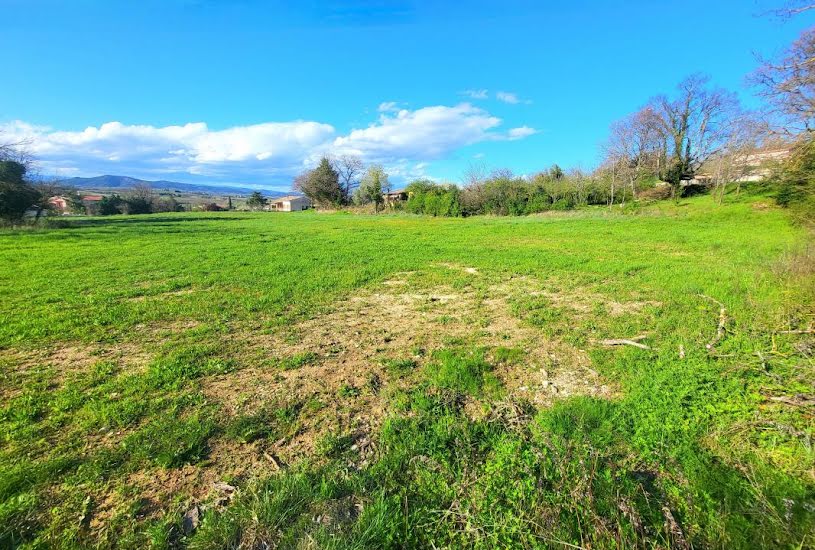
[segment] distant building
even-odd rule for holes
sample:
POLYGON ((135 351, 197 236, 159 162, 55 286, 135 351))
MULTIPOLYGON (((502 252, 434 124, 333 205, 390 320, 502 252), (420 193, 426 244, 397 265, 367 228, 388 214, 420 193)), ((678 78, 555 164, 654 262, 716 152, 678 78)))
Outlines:
POLYGON ((306 210, 311 208, 311 200, 304 196, 293 195, 270 199, 266 208, 267 210, 272 211, 289 212, 306 210))
POLYGON ((60 196, 54 196, 48 199, 48 203, 53 211, 62 215, 70 214, 70 205, 69 201, 66 197, 60 196))
POLYGON ((99 203, 103 200, 104 196, 99 194, 88 195, 82 196, 81 201, 85 208, 87 214, 92 215, 98 214, 99 210, 99 203))
POLYGON ((788 158, 791 154, 791 148, 787 146, 769 147, 754 153, 736 163, 742 170, 745 173, 739 177, 737 181, 747 182, 760 181, 771 175, 774 166, 788 158))
POLYGON ((396 189, 382 194, 385 204, 391 204, 400 202, 408 200, 408 192, 403 189, 396 189))

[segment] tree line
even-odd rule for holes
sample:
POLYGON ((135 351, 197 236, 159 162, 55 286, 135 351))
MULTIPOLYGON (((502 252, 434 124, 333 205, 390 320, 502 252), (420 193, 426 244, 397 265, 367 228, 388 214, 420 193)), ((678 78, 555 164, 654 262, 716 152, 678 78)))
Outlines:
POLYGON ((144 214, 168 212, 178 212, 184 210, 183 206, 173 197, 164 197, 156 195, 149 184, 135 184, 124 195, 114 194, 107 196, 103 196, 98 205, 96 213, 104 216, 122 214, 144 214))
MULTIPOLYGON (((753 112, 742 107, 734 92, 712 86, 708 76, 694 73, 681 81, 672 94, 658 94, 637 110, 612 124, 602 148, 602 160, 594 170, 564 170, 556 165, 532 175, 517 176, 507 169, 488 171, 485 166, 471 165, 458 184, 419 179, 407 184, 408 201, 394 205, 409 212, 434 216, 519 215, 591 205, 622 205, 631 200, 675 198, 709 189, 720 203, 732 185, 738 195, 744 182, 760 179, 771 188, 779 204, 815 213, 815 141, 815 29, 809 28, 776 60, 765 60, 749 79, 765 102, 764 108, 753 112), (783 158, 765 158, 775 149, 783 158)), ((296 177, 293 187, 310 198, 319 207, 340 207, 351 204, 381 204, 388 179, 380 164, 364 169, 361 159, 345 156, 337 159, 323 158, 318 166, 296 177)), ((784 17, 813 9, 813 5, 798 3, 795 8, 778 11, 784 17)))

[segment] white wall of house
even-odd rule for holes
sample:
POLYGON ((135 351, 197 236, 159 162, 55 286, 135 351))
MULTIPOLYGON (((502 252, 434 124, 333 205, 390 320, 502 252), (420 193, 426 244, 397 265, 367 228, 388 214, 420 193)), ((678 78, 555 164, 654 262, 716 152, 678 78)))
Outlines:
POLYGON ((271 200, 272 210, 286 212, 306 210, 311 207, 311 202, 307 197, 295 196, 288 197, 283 197, 271 200))

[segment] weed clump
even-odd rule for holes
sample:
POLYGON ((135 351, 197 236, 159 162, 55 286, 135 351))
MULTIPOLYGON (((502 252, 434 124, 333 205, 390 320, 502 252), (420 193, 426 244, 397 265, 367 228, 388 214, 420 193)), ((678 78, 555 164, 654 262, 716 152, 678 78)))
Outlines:
POLYGON ((208 442, 210 438, 217 430, 216 424, 212 419, 196 415, 186 419, 163 418, 149 423, 140 430, 125 439, 122 446, 135 458, 148 460, 162 467, 171 468, 198 462, 205 457, 208 451, 208 442))
POLYGON ((295 402, 279 407, 265 407, 256 413, 240 416, 229 422, 225 430, 226 436, 244 443, 251 443, 260 439, 276 439, 290 434, 295 428, 299 413, 302 407, 300 403, 295 402))
POLYGON ((494 374, 492 365, 486 361, 483 350, 469 351, 463 351, 455 349, 446 349, 434 353, 431 362, 427 365, 426 370, 430 383, 439 388, 451 390, 476 397, 484 395, 495 395, 500 389, 501 383, 494 374))

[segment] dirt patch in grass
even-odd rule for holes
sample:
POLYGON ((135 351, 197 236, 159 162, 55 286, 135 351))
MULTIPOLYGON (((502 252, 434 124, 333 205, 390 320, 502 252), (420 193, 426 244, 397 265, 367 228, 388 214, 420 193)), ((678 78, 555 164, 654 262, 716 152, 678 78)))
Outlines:
POLYGON ((134 302, 143 302, 152 299, 158 299, 158 300, 182 296, 193 294, 200 291, 200 289, 190 288, 162 292, 154 294, 143 294, 126 298, 127 301, 134 302))
POLYGON ((89 525, 92 531, 103 531, 115 515, 132 511, 135 503, 121 498, 121 493, 138 495, 138 508, 137 515, 140 520, 161 517, 169 511, 168 506, 180 515, 193 504, 217 505, 221 499, 230 496, 218 487, 224 484, 239 488, 251 478, 261 477, 277 470, 264 456, 265 451, 260 443, 237 446, 222 437, 209 440, 210 451, 206 461, 195 464, 187 464, 177 468, 153 467, 136 471, 127 476, 121 483, 118 491, 103 490, 99 492, 89 525))
POLYGON ((509 301, 513 295, 526 292, 531 279, 518 278, 490 286, 481 284, 455 288, 444 286, 422 287, 421 276, 409 274, 373 290, 366 290, 334 304, 333 309, 274 334, 260 335, 249 330, 235 336, 243 342, 246 361, 253 366, 203 381, 202 390, 208 398, 220 402, 226 414, 235 416, 260 409, 264 404, 295 400, 303 405, 297 433, 273 449, 286 462, 295 462, 315 453, 318 441, 332 433, 375 433, 388 411, 387 401, 392 392, 420 383, 433 352, 447 347, 482 348, 489 350, 517 350, 511 358, 493 357, 494 372, 510 397, 524 399, 541 407, 571 395, 613 396, 615 390, 592 370, 587 352, 545 337, 538 328, 527 325, 511 313, 509 301), (310 359, 292 368, 284 368, 291 358, 306 357, 310 359), (413 366, 395 370, 392 365, 399 362, 413 366))
POLYGON ((142 346, 134 342, 125 343, 95 344, 82 344, 78 343, 34 349, 12 349, 0 350, 0 365, 3 369, 4 383, 0 385, 0 397, 7 399, 17 396, 26 382, 34 377, 47 373, 49 384, 60 385, 71 377, 85 373, 95 364, 104 361, 111 361, 124 368, 137 368, 146 365, 151 356, 142 346))
POLYGON ((441 263, 437 265, 456 271, 462 271, 468 274, 475 275, 479 274, 479 270, 477 268, 473 267, 449 263, 441 263))
POLYGON ((597 312, 597 308, 601 308, 608 314, 614 317, 639 314, 647 307, 661 307, 661 302, 647 300, 643 301, 634 300, 623 302, 610 299, 598 294, 583 290, 578 291, 566 290, 556 291, 540 289, 530 291, 529 294, 533 296, 541 296, 552 302, 555 306, 569 309, 579 314, 587 315, 597 312))

